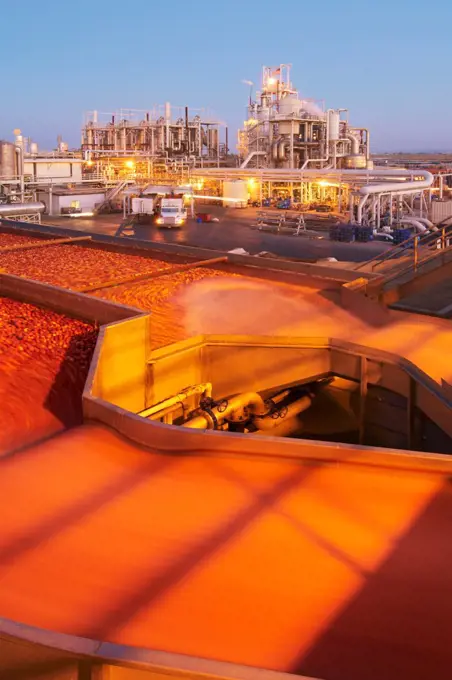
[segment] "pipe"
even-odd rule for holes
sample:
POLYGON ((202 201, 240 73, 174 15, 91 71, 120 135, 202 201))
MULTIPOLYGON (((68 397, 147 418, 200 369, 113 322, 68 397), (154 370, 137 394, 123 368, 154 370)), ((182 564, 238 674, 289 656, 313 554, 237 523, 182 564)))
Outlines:
POLYGON ((349 132, 348 132, 344 134, 344 138, 348 139, 351 143, 351 154, 354 155, 359 155, 360 147, 360 142, 358 138, 356 136, 349 132))
POLYGON ((237 411, 242 411, 245 407, 250 411, 250 415, 266 415, 268 410, 262 398, 258 393, 249 392, 241 394, 219 403, 218 405, 209 411, 205 411, 200 415, 193 418, 184 423, 183 427, 194 429, 217 429, 218 423, 227 419, 237 411))
POLYGON ((20 193, 21 201, 24 202, 25 198, 25 189, 24 166, 24 155, 23 146, 16 146, 15 149, 18 159, 17 165, 18 167, 20 179, 20 193))
POLYGON ((369 161, 370 159, 370 133, 369 129, 365 128, 361 128, 362 130, 366 132, 366 160, 369 161))
POLYGON ((186 148, 186 152, 189 153, 189 110, 187 105, 185 108, 185 132, 186 148))
MULTIPOLYGON (((322 159, 307 159, 301 170, 275 169, 260 169, 254 173, 261 181, 274 179, 280 181, 283 174, 286 181, 302 181, 321 176, 328 176, 337 181, 360 180, 368 183, 357 190, 360 195, 378 194, 392 192, 402 194, 421 191, 430 187, 434 179, 430 172, 423 170, 409 171, 402 169, 374 169, 332 170, 328 168, 318 169, 304 169, 308 162, 318 161, 322 159), (370 184, 371 179, 378 179, 383 180, 396 177, 405 181, 389 182, 382 181, 370 184), (417 180, 412 180, 413 174, 423 179, 417 180)), ((232 177, 240 175, 240 170, 244 169, 253 155, 257 154, 264 154, 264 152, 251 152, 240 169, 204 170, 203 175, 215 175, 219 177, 232 177)))
POLYGON ((228 262, 227 256, 222 256, 220 257, 212 258, 193 262, 169 268, 126 277, 121 279, 114 280, 92 286, 81 288, 77 292, 87 293, 123 285, 129 283, 141 281, 148 279, 154 279, 167 276, 171 276, 177 273, 199 267, 228 262))
POLYGON ((426 226, 421 223, 421 222, 414 218, 408 217, 403 217, 398 221, 402 224, 406 224, 414 226, 417 229, 418 233, 423 233, 427 232, 427 230, 426 226))
POLYGON ((283 161, 285 160, 285 148, 286 144, 284 140, 280 142, 279 141, 278 150, 278 160, 283 161))
POLYGON ((298 415, 310 407, 312 403, 312 398, 306 395, 293 402, 283 409, 282 410, 283 415, 281 415, 277 418, 273 418, 272 415, 259 416, 259 414, 253 418, 253 424, 260 430, 271 430, 280 425, 282 420, 288 420, 298 415))
POLYGON ((39 201, 35 202, 25 203, 0 204, 0 216, 6 216, 23 215, 31 213, 43 213, 45 209, 45 204, 39 201))
POLYGON ((281 139, 281 137, 279 137, 272 143, 271 148, 271 152, 273 160, 277 161, 278 159, 279 147, 279 143, 281 139))
POLYGON ((212 394, 212 384, 208 382, 206 383, 202 383, 187 388, 176 395, 168 398, 159 403, 140 412, 138 415, 144 418, 148 418, 159 413, 164 410, 170 409, 173 410, 186 401, 188 397, 200 394, 203 396, 211 398, 212 394))
MULTIPOLYGON (((420 191, 430 187, 434 179, 432 174, 426 171, 420 170, 416 170, 416 175, 424 178, 421 180, 412 180, 401 182, 394 182, 375 184, 370 184, 359 188, 358 193, 362 195, 366 195, 378 193, 382 193, 395 192, 399 194, 409 193, 411 191, 420 191)), ((413 177, 413 172, 393 170, 385 170, 381 172, 374 170, 367 171, 369 176, 382 177, 390 177, 398 176, 413 177)), ((354 171, 342 171, 345 173, 356 172, 354 171)))
POLYGON ((295 432, 299 432, 302 426, 302 424, 296 415, 289 419, 285 418, 283 420, 279 419, 276 422, 275 427, 271 431, 263 429, 248 433, 253 436, 262 436, 283 437, 292 436, 295 432))
POLYGON ((30 243, 8 246, 0 247, 0 253, 13 252, 25 250, 32 250, 39 249, 45 247, 55 246, 65 244, 69 244, 75 242, 85 241, 89 241, 93 238, 90 236, 80 236, 78 237, 72 237, 56 239, 47 239, 41 242, 35 243, 30 243))
POLYGON ((434 231, 437 231, 438 229, 431 221, 426 218, 422 217, 415 217, 416 220, 422 224, 423 224, 428 228, 434 231))
POLYGON ((370 159, 370 132, 368 128, 358 127, 360 128, 351 128, 351 133, 352 135, 355 131, 360 132, 365 132, 366 134, 366 142, 365 140, 366 148, 366 160, 369 161, 370 159))
POLYGON ((266 152, 260 151, 254 151, 250 153, 249 153, 244 162, 240 165, 240 169, 242 169, 246 168, 249 162, 254 156, 259 155, 266 155, 266 152))
POLYGON ((367 195, 365 196, 361 196, 358 206, 357 211, 357 223, 360 224, 362 223, 362 211, 365 203, 368 197, 367 195))

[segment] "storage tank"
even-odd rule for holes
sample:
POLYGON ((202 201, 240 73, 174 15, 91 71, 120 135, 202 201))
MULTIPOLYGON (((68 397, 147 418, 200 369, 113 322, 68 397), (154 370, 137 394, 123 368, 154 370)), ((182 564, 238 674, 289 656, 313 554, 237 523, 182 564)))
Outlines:
POLYGON ((247 206, 249 194, 247 182, 243 180, 225 180, 223 183, 223 200, 225 206, 234 207, 245 207, 247 206), (227 199, 233 199, 231 200, 225 200, 227 199))
POLYGON ((31 142, 30 147, 30 154, 35 155, 39 154, 38 153, 38 144, 35 142, 31 142))
POLYGON ((340 135, 340 113, 337 111, 328 111, 328 136, 330 141, 335 141, 339 139, 340 135))
POLYGON ((365 169, 367 166, 367 160, 365 155, 358 154, 360 155, 350 155, 344 158, 344 167, 348 169, 365 169))
MULTIPOLYGON (((294 95, 288 95, 280 100, 279 105, 279 114, 287 117, 294 116, 298 116, 303 103, 294 95)), ((289 121, 284 122, 280 120, 278 127, 279 133, 284 135, 285 134, 292 134, 292 123, 289 121)))
POLYGON ((17 156, 16 152, 15 145, 9 142, 0 140, 0 177, 12 177, 17 175, 17 156))
POLYGON ((298 114, 299 111, 302 105, 302 103, 296 95, 289 95, 282 98, 279 103, 279 113, 285 115, 298 114))

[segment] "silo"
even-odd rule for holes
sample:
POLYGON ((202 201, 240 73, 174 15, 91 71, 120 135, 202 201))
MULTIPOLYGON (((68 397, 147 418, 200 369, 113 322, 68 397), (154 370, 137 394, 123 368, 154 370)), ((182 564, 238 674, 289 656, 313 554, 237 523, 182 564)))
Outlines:
POLYGON ((17 176, 17 157, 16 150, 14 144, 6 141, 0 140, 0 177, 12 177, 17 176))

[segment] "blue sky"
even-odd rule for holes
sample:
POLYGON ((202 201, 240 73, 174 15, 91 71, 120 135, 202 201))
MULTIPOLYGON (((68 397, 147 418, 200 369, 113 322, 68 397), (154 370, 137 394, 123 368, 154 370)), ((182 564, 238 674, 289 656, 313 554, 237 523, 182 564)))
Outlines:
POLYGON ((427 4, 418 0, 345 0, 257 2, 237 0, 219 2, 202 0, 163 2, 152 0, 126 3, 113 0, 23 0, 19 2, 4 0, 1 11, 2 37, 2 64, 0 120, 0 138, 12 138, 12 130, 17 127, 44 147, 53 148, 58 133, 72 145, 78 145, 83 112, 92 109, 107 111, 122 108, 146 109, 163 102, 209 108, 230 125, 230 142, 243 118, 249 89, 240 82, 246 78, 258 83, 262 65, 292 64, 292 80, 303 96, 324 99, 328 106, 349 108, 351 123, 371 128, 373 150, 452 150, 452 89, 450 85, 452 0, 433 0, 427 4))

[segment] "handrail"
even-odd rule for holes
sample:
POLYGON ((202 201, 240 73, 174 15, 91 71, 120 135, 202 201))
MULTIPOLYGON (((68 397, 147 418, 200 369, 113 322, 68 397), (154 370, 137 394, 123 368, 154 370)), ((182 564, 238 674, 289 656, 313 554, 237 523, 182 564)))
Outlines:
POLYGON ((435 250, 429 255, 417 262, 410 263, 407 267, 392 272, 386 275, 382 274, 380 279, 376 282, 380 285, 384 285, 401 276, 413 270, 416 275, 420 267, 436 258, 437 257, 445 254, 446 253, 452 252, 452 244, 443 249, 435 250))
MULTIPOLYGON (((355 267, 354 271, 357 271, 368 265, 372 263, 378 264, 388 260, 395 256, 399 251, 404 249, 407 244, 414 241, 417 237, 417 235, 410 237, 393 248, 385 253, 377 255, 372 258, 361 263, 356 267, 355 267)), ((373 264, 372 269, 373 271, 373 264)))
MULTIPOLYGON (((432 240, 436 242, 436 240, 434 236, 435 232, 430 232, 420 235, 416 234, 402 242, 389 251, 383 254, 380 254, 371 259, 361 263, 353 271, 357 271, 361 269, 365 266, 371 265, 371 269, 373 272, 376 267, 403 252, 407 245, 411 243, 419 245, 423 245, 423 241, 432 240)), ((452 225, 447 225, 438 230, 438 235, 437 240, 441 239, 443 243, 443 250, 444 248, 444 242, 446 237, 449 233, 449 228, 452 233, 452 225)))

